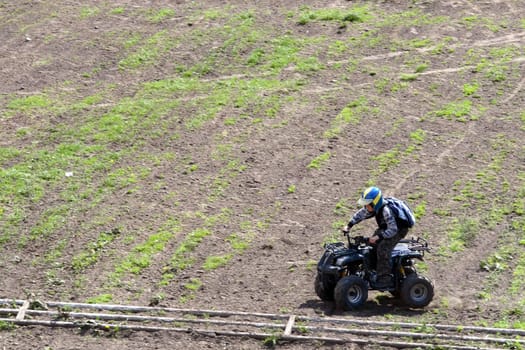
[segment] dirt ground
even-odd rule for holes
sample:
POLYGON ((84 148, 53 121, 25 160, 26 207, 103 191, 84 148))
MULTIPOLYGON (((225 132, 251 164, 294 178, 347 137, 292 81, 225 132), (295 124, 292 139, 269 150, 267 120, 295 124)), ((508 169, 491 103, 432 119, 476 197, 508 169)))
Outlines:
MULTIPOLYGON (((248 249, 217 270, 207 271, 196 265, 177 274, 175 282, 161 288, 157 285, 177 243, 172 241, 140 276, 130 275, 121 287, 112 289, 112 303, 146 305, 161 294, 160 306, 172 307, 346 317, 383 320, 387 319, 458 324, 490 324, 501 319, 508 299, 479 299, 480 287, 486 284, 488 273, 480 269, 480 261, 498 246, 499 233, 508 231, 513 217, 500 221, 496 227, 480 227, 476 241, 451 259, 438 252, 445 244, 451 216, 479 215, 479 202, 474 208, 450 199, 457 194, 457 182, 473 179, 495 159, 494 139, 512 140, 497 151, 508 150, 499 175, 486 195, 497 194, 502 185, 520 187, 519 173, 524 171, 522 123, 511 117, 523 112, 525 101, 523 61, 525 2, 511 0, 483 1, 456 0, 452 1, 374 1, 385 13, 418 10, 429 17, 448 16, 451 20, 438 26, 391 26, 387 37, 392 41, 418 37, 446 43, 449 49, 438 56, 425 56, 419 60, 432 60, 430 67, 401 93, 372 97, 389 116, 366 115, 360 124, 349 127, 335 140, 321 137, 334 118, 354 97, 374 91, 380 76, 391 84, 396 73, 407 71, 407 51, 417 59, 426 52, 409 48, 393 50, 391 46, 362 47, 358 55, 361 69, 348 74, 344 68, 325 69, 307 76, 308 86, 300 92, 300 101, 281 107, 285 127, 238 128, 228 131, 228 139, 242 138, 246 143, 232 151, 248 167, 232 179, 227 193, 210 203, 206 198, 218 167, 214 154, 220 128, 226 118, 236 113, 234 108, 222 110, 219 116, 195 133, 180 127, 185 117, 169 125, 176 137, 146 140, 141 146, 143 153, 160 154, 173 150, 181 160, 185 154, 200 168, 194 173, 182 176, 173 163, 165 162, 155 167, 140 189, 130 194, 125 189, 116 192, 96 206, 85 206, 72 213, 61 231, 71 241, 60 259, 64 268, 55 271, 60 282, 50 286, 49 268, 43 260, 60 237, 60 233, 22 248, 13 239, 2 247, 0 297, 22 299, 32 295, 38 299, 82 302, 106 291, 108 277, 120 255, 130 250, 128 242, 116 240, 108 254, 82 274, 83 286, 77 287, 78 276, 65 263, 97 237, 88 224, 102 213, 110 213, 113 221, 102 224, 108 231, 117 226, 136 233, 139 241, 148 236, 148 228, 174 212, 216 214, 229 207, 232 213, 227 223, 214 225, 214 235, 202 242, 194 259, 203 262, 208 254, 220 254, 226 237, 250 219, 256 234, 248 249), (333 231, 332 222, 342 219, 334 212, 335 204, 345 197, 351 205, 375 169, 371 159, 379 150, 409 144, 409 131, 417 129, 427 130, 427 139, 413 158, 409 158, 393 171, 386 171, 376 179, 387 194, 405 198, 414 192, 423 193, 428 209, 411 234, 426 236, 435 250, 427 256, 428 275, 434 282, 436 294, 433 303, 423 310, 408 310, 388 295, 372 292, 364 309, 352 312, 337 311, 332 303, 323 302, 314 294, 315 262, 323 254, 322 241, 333 231), (444 101, 453 101, 464 84, 480 78, 465 58, 471 48, 514 47, 522 54, 510 64, 512 71, 505 82, 494 87, 482 84, 479 101, 486 107, 477 121, 462 123, 436 118, 420 118, 444 101), (328 166, 313 170, 306 168, 313 158, 328 151, 335 156, 328 166), (193 297, 181 300, 187 283, 195 277, 203 283, 193 297), (464 18, 484 18, 488 25, 465 26, 464 18), (492 31, 489 23, 509 23, 492 31), (445 219, 435 213, 441 210, 451 211, 445 219), (177 205, 168 195, 175 192, 177 205), (290 185, 295 185, 298 191, 288 191, 290 185)), ((324 36, 344 41, 358 34, 351 27, 342 28, 330 23, 299 25, 285 16, 306 5, 312 8, 343 8, 361 3, 354 1, 141 1, 84 2, 44 1, 0 1, 0 105, 5 116, 10 99, 48 91, 61 95, 89 96, 112 83, 111 96, 95 110, 100 113, 117 99, 134 96, 140 84, 174 76, 178 61, 193 65, 208 53, 190 42, 174 48, 157 63, 130 73, 119 68, 125 49, 108 44, 107 38, 136 32, 145 37, 163 29, 181 34, 199 29, 204 32, 217 24, 193 14, 229 6, 236 12, 253 11, 257 20, 281 33, 309 36, 324 36), (172 21, 154 23, 139 16, 107 15, 108 9, 121 7, 137 13, 153 8, 173 8, 175 15, 172 21), (98 7, 106 10, 97 15, 79 18, 80 9, 98 7)), ((0 333, 0 345, 4 349, 264 349, 260 340, 164 333, 124 332, 114 336, 64 329, 26 327, 0 333)), ((53 138, 53 126, 65 124, 79 125, 93 110, 81 114, 33 116, 24 114, 1 118, 0 146, 23 149, 30 146, 51 148, 60 142, 53 138), (13 137, 23 127, 33 127, 32 135, 13 137)), ((30 213, 20 228, 21 234, 28 234, 43 211, 61 201, 58 191, 26 209, 30 213)), ((359 347, 285 343, 278 346, 284 349, 320 348, 355 349, 359 347)), ((238 72, 215 70, 203 78, 217 81, 238 72)), ((199 216, 187 218, 182 231, 190 232, 198 226, 199 216)), ((371 222, 359 226, 355 233, 367 234, 374 228, 371 222)), ((497 281, 505 289, 512 277, 511 272, 497 281)), ((300 73, 284 69, 279 78, 283 80, 300 73)), ((122 160, 120 166, 136 165, 140 160, 130 158, 122 160)), ((118 149, 134 146, 132 140, 113 146, 118 149)), ((360 26, 359 35, 369 30, 360 26)))

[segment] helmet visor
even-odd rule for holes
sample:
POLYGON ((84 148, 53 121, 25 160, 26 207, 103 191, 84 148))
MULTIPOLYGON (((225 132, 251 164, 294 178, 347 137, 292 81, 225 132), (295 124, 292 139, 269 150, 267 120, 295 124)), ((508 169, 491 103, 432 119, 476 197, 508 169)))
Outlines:
POLYGON ((365 206, 372 203, 373 199, 369 199, 361 197, 360 199, 359 197, 358 204, 360 206, 365 206))

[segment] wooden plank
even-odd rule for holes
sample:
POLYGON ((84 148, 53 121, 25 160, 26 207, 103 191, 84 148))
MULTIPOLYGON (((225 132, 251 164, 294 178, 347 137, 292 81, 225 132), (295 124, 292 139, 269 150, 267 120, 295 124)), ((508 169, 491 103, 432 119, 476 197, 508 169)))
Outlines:
POLYGON ((30 304, 28 300, 25 300, 20 308, 18 313, 16 317, 16 319, 17 321, 22 320, 24 319, 25 315, 26 312, 29 307, 30 304))
POLYGON ((287 324, 285 328, 284 335, 287 336, 291 335, 292 330, 295 320, 295 315, 291 315, 288 320, 287 324))

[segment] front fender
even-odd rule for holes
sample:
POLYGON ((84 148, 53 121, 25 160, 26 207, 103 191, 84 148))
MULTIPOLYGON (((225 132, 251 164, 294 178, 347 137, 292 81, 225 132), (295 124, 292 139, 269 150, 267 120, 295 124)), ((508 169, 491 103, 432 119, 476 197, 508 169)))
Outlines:
POLYGON ((336 259, 335 264, 337 266, 343 267, 348 265, 354 262, 363 261, 363 256, 359 254, 355 255, 352 255, 342 256, 336 259))

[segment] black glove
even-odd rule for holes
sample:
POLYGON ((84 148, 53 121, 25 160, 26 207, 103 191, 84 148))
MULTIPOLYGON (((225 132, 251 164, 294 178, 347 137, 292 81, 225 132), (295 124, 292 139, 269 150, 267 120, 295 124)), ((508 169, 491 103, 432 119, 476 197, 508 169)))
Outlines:
POLYGON ((342 230, 342 231, 345 237, 346 236, 349 234, 349 231, 353 225, 350 221, 342 230))

